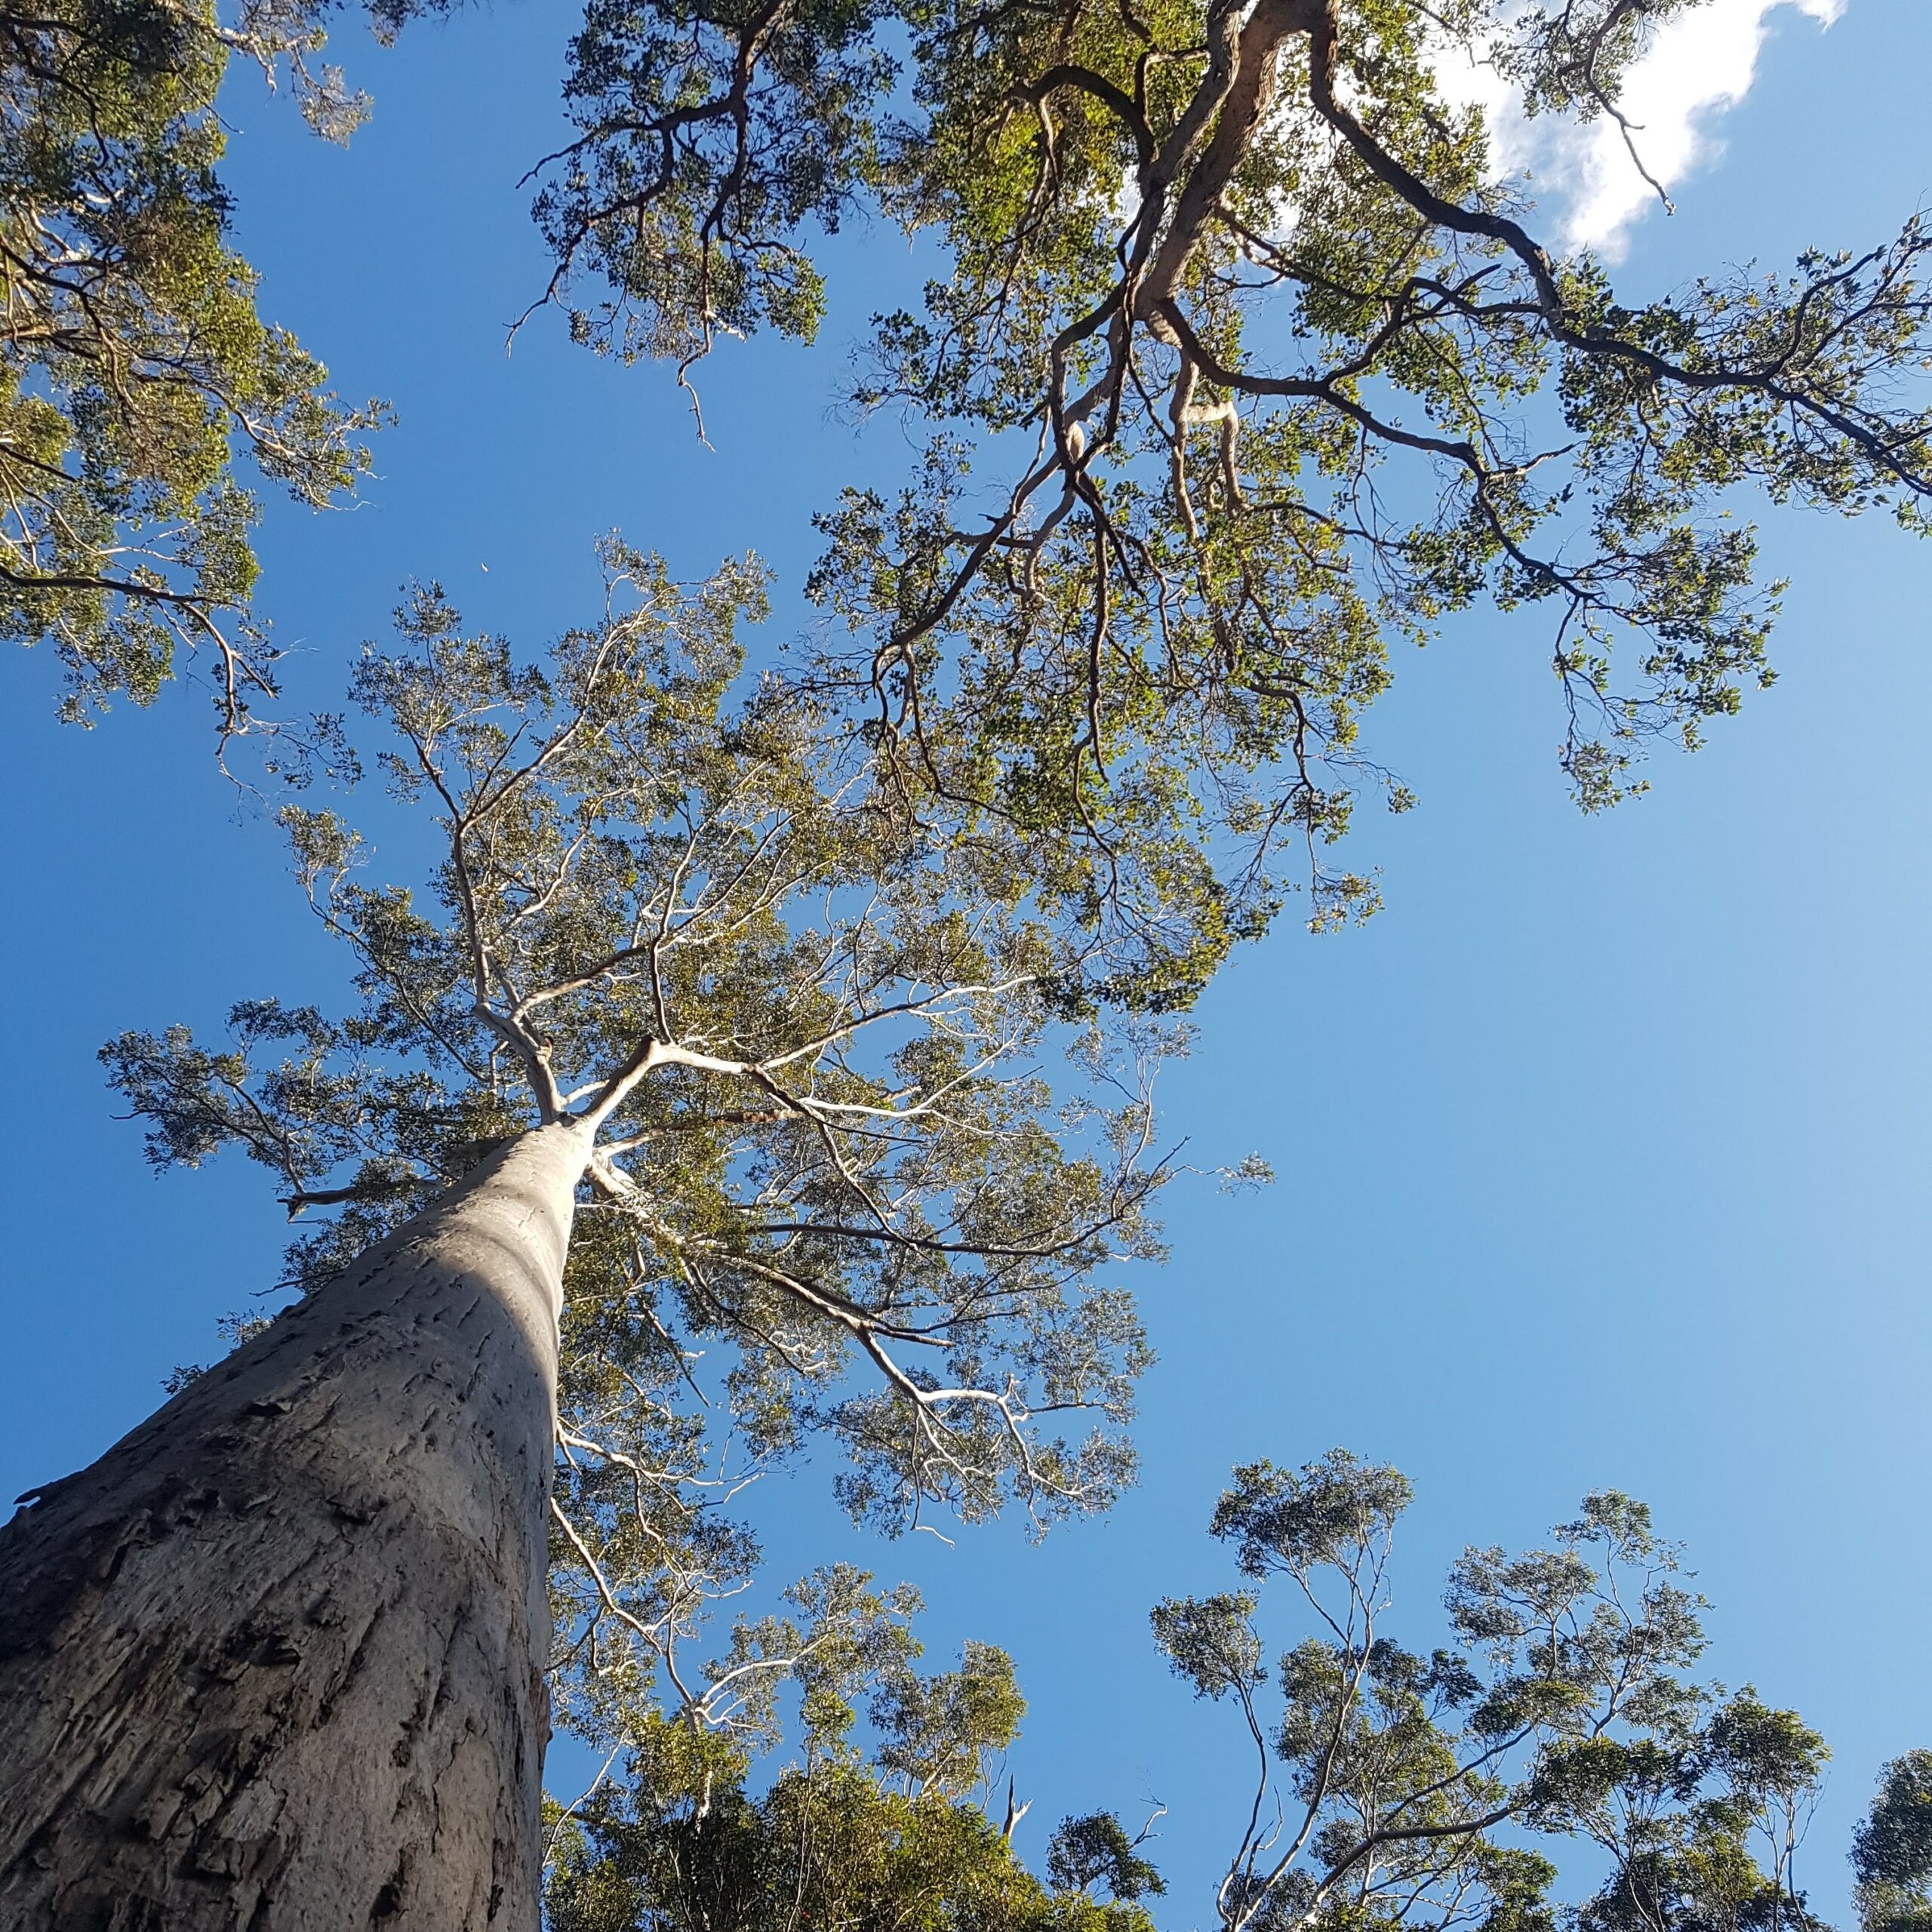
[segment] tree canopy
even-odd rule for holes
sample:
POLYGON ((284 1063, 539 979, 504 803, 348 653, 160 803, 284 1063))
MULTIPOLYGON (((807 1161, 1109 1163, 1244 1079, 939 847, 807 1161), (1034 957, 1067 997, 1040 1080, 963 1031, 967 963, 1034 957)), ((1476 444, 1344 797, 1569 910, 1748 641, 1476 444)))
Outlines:
MULTIPOLYGON (((1587 808, 1623 795, 1647 740, 1667 733, 1687 743, 1771 674, 1766 651, 1779 586, 1761 581, 1753 529, 1726 505, 1795 499, 1848 514, 1881 506, 1922 531, 1928 485, 1927 235, 1915 216, 1887 242, 1808 252, 1786 274, 1723 269, 1657 300, 1623 300, 1601 261, 1552 246, 1521 182, 1500 176, 1482 112, 1456 97, 1458 70, 1494 69, 1533 116, 1616 120, 1641 168, 1641 137, 1618 106, 1622 78, 1659 27, 1697 0, 1570 0, 1552 7, 1410 0, 915 0, 862 7, 844 0, 593 0, 570 54, 574 138, 546 162, 536 208, 574 334, 600 349, 676 359, 682 380, 721 338, 764 328, 809 340, 825 311, 815 238, 853 219, 882 218, 930 242, 937 263, 917 305, 876 316, 851 402, 905 411, 924 453, 901 493, 853 488, 821 518, 828 547, 812 590, 853 632, 821 669, 863 706, 900 782, 1108 846, 1161 821, 1196 833, 1198 889, 1219 906, 1223 947, 1269 921, 1296 881, 1276 856, 1292 840, 1316 925, 1373 906, 1373 881, 1325 859, 1364 787, 1401 808, 1410 795, 1360 745, 1360 713, 1390 681, 1392 650, 1479 602, 1546 613, 1571 783, 1587 808)), ((1205 955, 1175 975, 1177 998, 1212 967, 1205 955)))
POLYGON ((569 1810, 552 1805, 547 1915, 558 1932, 694 1932, 804 1924, 820 1927, 1060 1928, 1060 1932, 1149 1932, 1136 1898, 1161 1882, 1109 1816, 1069 1821, 1056 1838, 1048 1888, 1013 1855, 1011 1826, 995 1827, 986 1811, 998 1760, 1014 1741, 1025 1709, 1003 1652, 969 1644, 960 1670, 921 1677, 910 1619, 918 1601, 903 1589, 882 1598, 862 1574, 835 1570, 811 1580, 792 1595, 812 1621, 758 1626, 795 1664, 785 1678, 766 1675, 759 1736, 744 1741, 646 1712, 630 1737, 621 1778, 592 1790, 569 1810), (754 1782, 755 1747, 774 1750, 786 1729, 777 1721, 779 1689, 797 1699, 796 1758, 774 1777, 754 1782), (863 1700, 869 1740, 857 1734, 863 1700))
POLYGON ((362 107, 334 69, 316 64, 318 11, 300 5, 248 5, 232 20, 210 5, 155 0, 58 0, 49 8, 0 11, 0 634, 18 643, 52 642, 64 666, 67 715, 82 719, 116 694, 146 703, 173 671, 180 649, 211 651, 223 741, 249 723, 251 705, 273 694, 275 649, 251 608, 257 502, 238 457, 260 478, 317 507, 350 494, 369 463, 366 438, 382 411, 345 406, 328 389, 326 371, 291 335, 258 313, 257 273, 228 242, 230 201, 217 172, 227 136, 216 101, 233 53, 290 72, 311 125, 336 138, 346 136, 362 107))
POLYGON ((1828 1753, 1818 1735, 1746 1687, 1730 1694, 1690 1674, 1704 1651, 1703 1601, 1681 1581, 1681 1549, 1657 1536, 1647 1506, 1614 1491, 1593 1494, 1540 1550, 1470 1546, 1453 1568, 1444 1595, 1449 1641, 1424 1652, 1391 1636, 1392 1536, 1411 1493, 1400 1472, 1338 1451, 1295 1472, 1262 1462, 1238 1469, 1214 1512, 1211 1533, 1233 1547, 1243 1588, 1164 1602, 1152 1613, 1155 1641, 1196 1695, 1234 1706, 1256 1757, 1254 1795, 1215 1899, 1224 1927, 1480 1927, 1534 1932, 1570 1918, 1580 1932, 1813 1926, 1791 1869, 1828 1753), (1259 1617, 1261 1587, 1278 1580, 1312 1632, 1269 1666, 1259 1617), (1567 1841, 1594 1846, 1611 1874, 1566 1909, 1552 1896, 1567 1841))
MULTIPOLYGON (((1763 681, 1778 586, 1761 581, 1754 531, 1726 503, 1795 498, 1848 514, 1884 506, 1920 529, 1928 479, 1924 232, 1916 217, 1877 245, 1809 251, 1785 274, 1722 269, 1660 299, 1626 303, 1601 261, 1555 245, 1457 77, 1491 69, 1532 116, 1616 122, 1641 174, 1643 143, 1619 104, 1624 75, 1660 27, 1698 1, 1278 0, 1258 9, 1212 0, 1145 9, 1080 0, 851 5, 846 0, 592 0, 568 49, 569 140, 540 164, 536 215, 555 263, 548 291, 585 342, 691 368, 726 334, 814 335, 826 309, 817 239, 854 218, 882 218, 935 244, 940 266, 916 304, 877 315, 851 402, 907 412, 924 453, 902 492, 855 488, 822 515, 829 548, 812 589, 855 635, 820 668, 875 719, 899 783, 1075 832, 1105 849, 1160 822, 1195 829, 1193 891, 1216 902, 1222 950, 1268 921, 1299 884, 1318 925, 1373 908, 1373 880, 1327 857, 1364 788, 1401 808, 1410 795, 1359 743, 1361 712, 1389 683, 1392 651, 1478 602, 1544 610, 1564 710, 1563 764, 1586 806, 1623 795, 1648 738, 1687 742, 1763 681)), ((15 275, 20 454, 13 485, 16 632, 58 638, 78 688, 150 694, 182 636, 220 645, 229 728, 269 684, 272 653, 248 618, 249 500, 231 475, 233 447, 312 503, 353 486, 373 414, 339 408, 311 358, 254 317, 251 273, 224 245, 213 94, 230 50, 291 63, 309 118, 340 135, 363 111, 335 69, 314 66, 322 10, 250 6, 237 21, 137 8, 10 29, 22 122, 11 172, 23 210, 15 275)), ((1206 955, 1174 964, 1177 1001, 1212 970, 1206 955)), ((405 0, 372 11, 385 33, 423 7, 405 0)))

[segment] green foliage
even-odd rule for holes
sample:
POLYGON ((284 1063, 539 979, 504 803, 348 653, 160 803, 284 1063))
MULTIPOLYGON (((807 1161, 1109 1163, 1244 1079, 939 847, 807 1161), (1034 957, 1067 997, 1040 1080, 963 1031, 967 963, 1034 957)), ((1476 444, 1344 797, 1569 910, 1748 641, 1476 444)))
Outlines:
POLYGON ((1055 1897, 1024 1869, 980 1810, 961 1802, 909 1798, 883 1787, 863 1767, 833 1761, 786 1772, 755 1799, 737 1788, 713 1796, 708 1810, 646 1817, 604 1812, 565 1828, 548 1894, 548 1922, 559 1932, 774 1932, 791 1926, 882 1932, 1147 1932, 1143 1914, 1078 1896, 1055 1897))
POLYGON ((740 238, 785 233, 810 220, 830 230, 873 164, 871 113, 894 76, 894 63, 872 42, 873 17, 857 0, 806 0, 804 5, 636 6, 626 0, 589 0, 582 31, 573 42, 566 99, 580 134, 557 158, 535 210, 558 263, 553 294, 580 273, 594 273, 611 291, 608 302, 571 314, 572 334, 601 349, 693 361, 709 349, 718 331, 742 335, 763 325, 809 341, 823 312, 823 281, 801 251, 782 246, 737 245, 740 238), (664 144, 611 139, 615 130, 676 127, 679 137, 664 144), (728 104, 724 114, 685 117, 691 103, 715 97, 728 104), (757 47, 755 71, 735 57, 746 38, 757 47))
POLYGON ((150 0, 57 0, 32 12, 0 11, 0 262, 7 297, 0 313, 0 635, 24 645, 51 640, 66 667, 68 715, 82 719, 116 692, 145 704, 171 673, 178 645, 211 645, 219 660, 218 702, 224 737, 246 726, 251 700, 272 694, 274 652, 250 614, 256 500, 235 472, 242 454, 260 478, 318 507, 351 492, 368 461, 365 437, 381 412, 343 408, 326 389, 326 371, 290 335, 260 318, 254 271, 226 245, 229 200, 217 173, 226 137, 215 103, 232 50, 292 68, 305 111, 322 132, 343 137, 361 112, 334 69, 310 66, 321 38, 313 9, 303 5, 254 5, 229 24, 210 5, 150 0))
POLYGON ((1932 1925, 1932 1752, 1910 1751, 1885 1767, 1870 1811, 1855 1835, 1852 1859, 1863 1932, 1924 1932, 1932 1925))
POLYGON ((1725 500, 1795 497, 1847 514, 1885 505, 1919 529, 1932 475, 1924 226, 1861 253, 1807 252, 1789 276, 1717 274, 1642 306, 1620 302, 1601 263, 1547 247, 1514 183, 1495 179, 1481 115, 1442 98, 1437 65, 1466 57, 1499 69, 1534 114, 1617 120, 1641 168, 1641 140, 1617 105, 1623 75, 1660 26, 1700 0, 1505 0, 1054 1, 986 7, 973 0, 596 2, 571 51, 575 138, 550 164, 537 209, 580 336, 691 365, 718 335, 767 325, 809 337, 823 303, 813 238, 868 208, 928 240, 939 265, 918 306, 879 317, 854 404, 908 412, 924 454, 902 493, 851 490, 820 519, 828 546, 812 591, 851 631, 819 675, 872 712, 875 744, 899 783, 1086 849, 1124 917, 1156 922, 1184 906, 1192 943, 1167 948, 1153 1001, 1184 1004, 1231 944, 1266 926, 1298 885, 1318 928, 1373 908, 1373 881, 1329 862, 1361 792, 1412 801, 1359 746, 1361 712, 1389 685, 1392 650, 1480 602, 1543 613, 1567 720, 1562 761, 1586 808, 1640 788, 1633 763, 1657 734, 1688 743, 1770 675, 1766 643, 1778 591, 1758 581, 1755 537, 1725 500), (1121 843, 1161 855, 1121 888, 1103 870, 1121 843))
POLYGON ((907 1590, 878 1596, 860 1572, 823 1571, 791 1594, 801 1617, 782 1633, 798 1658, 798 1756, 755 1789, 746 1744, 648 1712, 633 1714, 623 1778, 612 1787, 600 1783, 572 1808, 549 1805, 547 1921, 558 1932, 774 1932, 782 1927, 844 1932, 1150 1932, 1133 1899, 1160 1882, 1109 1818, 1069 1821, 1061 1833, 1103 1847, 1092 1870, 1063 1873, 1057 1854, 1051 1891, 1023 1867, 983 1810, 997 1760, 1014 1741, 1025 1709, 1004 1653, 969 1644, 959 1672, 921 1678, 909 1620, 918 1603, 907 1590), (872 1749, 864 1752, 850 1735, 862 1703, 869 1719, 872 1749), (1106 1903, 1088 1896, 1095 1878, 1121 1879, 1106 1903), (1126 1849, 1108 1865, 1106 1826, 1126 1849))
POLYGON ((960 1672, 924 1681, 906 1671, 887 1678, 872 1715, 886 1739, 878 1755, 881 1768, 903 1779, 915 1796, 931 1792, 958 1798, 981 1781, 983 1755, 1011 1740, 1025 1708, 1006 1654, 990 1647, 968 1641, 960 1672))
POLYGON ((1103 1887, 1113 1901, 1128 1905, 1145 1896, 1164 1894, 1167 1887, 1155 1867, 1137 1850, 1147 1834, 1131 1839, 1117 1817, 1109 1812, 1064 1820, 1048 1844, 1048 1874, 1057 1890, 1088 1894, 1097 1885, 1103 1887))

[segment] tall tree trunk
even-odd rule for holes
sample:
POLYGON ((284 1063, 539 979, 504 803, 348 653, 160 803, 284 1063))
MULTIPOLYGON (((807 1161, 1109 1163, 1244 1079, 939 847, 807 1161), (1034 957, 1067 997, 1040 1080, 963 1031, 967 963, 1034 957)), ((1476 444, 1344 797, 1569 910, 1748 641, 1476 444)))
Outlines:
POLYGON ((536 1130, 489 1160, 415 1220, 180 1393, 87 1470, 50 1486, 0 1531, 0 1924, 16 1932, 534 1932, 538 1921, 538 1801, 548 1708, 540 1672, 549 1635, 545 1565, 561 1270, 589 1134, 560 1124, 536 1130))

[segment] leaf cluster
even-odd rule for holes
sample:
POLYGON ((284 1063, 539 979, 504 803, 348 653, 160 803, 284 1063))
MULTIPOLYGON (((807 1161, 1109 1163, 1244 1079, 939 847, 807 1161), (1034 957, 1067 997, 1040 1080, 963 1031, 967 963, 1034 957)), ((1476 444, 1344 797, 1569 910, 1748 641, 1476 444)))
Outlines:
POLYGON ((863 1572, 821 1571, 789 1593, 795 1617, 740 1632, 734 1653, 748 1662, 786 1651, 796 1658, 798 1753, 774 1774, 755 1780, 755 1752, 777 1747, 777 1724, 754 1737, 674 1721, 638 1708, 617 1718, 625 1775, 568 1808, 549 1804, 547 1921, 564 1932, 754 1932, 779 1927, 861 1927, 875 1932, 1149 1932, 1134 1900, 1160 1881, 1109 1817, 1066 1821, 1049 1857, 1051 1889, 1025 1869, 984 1810, 998 1758, 1014 1743, 1025 1707, 1003 1652, 968 1643, 958 1671, 921 1675, 909 1620, 919 1606, 909 1591, 876 1593, 863 1572), (862 1704, 870 1722, 863 1743, 853 1731, 862 1704), (1111 1886, 1106 1901, 1091 1895, 1096 1881, 1111 1886))
POLYGON ((0 10, 0 634, 20 643, 53 642, 66 669, 68 715, 82 720, 115 693, 147 703, 172 671, 178 648, 213 645, 223 738, 246 728, 251 702, 273 694, 275 651, 251 612, 257 500, 236 466, 318 507, 350 494, 369 462, 366 437, 383 411, 345 407, 328 392, 325 370, 287 332, 260 318, 256 273, 226 240, 230 202, 217 173, 226 137, 215 103, 232 54, 240 50, 269 68, 292 63, 304 109, 321 131, 342 137, 360 113, 335 70, 310 65, 321 37, 316 10, 290 0, 250 6, 231 22, 211 5, 150 0, 56 0, 47 8, 0 10))
POLYGON ((1909 1752, 1884 1767, 1874 1803, 1854 1837, 1852 1858, 1860 1923, 1864 1932, 1921 1932, 1932 1922, 1932 1753, 1921 1750, 1909 1752))

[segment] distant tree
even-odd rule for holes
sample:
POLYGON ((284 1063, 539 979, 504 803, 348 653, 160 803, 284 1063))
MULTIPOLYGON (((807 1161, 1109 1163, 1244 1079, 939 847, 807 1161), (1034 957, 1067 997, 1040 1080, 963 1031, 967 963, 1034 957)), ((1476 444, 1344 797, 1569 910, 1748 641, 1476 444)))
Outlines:
POLYGON ((1855 1838, 1852 1857, 1860 1921, 1865 1932, 1926 1932, 1932 1925, 1932 1752, 1917 1749, 1885 1766, 1872 1806, 1855 1838))
POLYGON ((1165 1893, 1165 1884, 1152 1861, 1141 1854, 1140 1847, 1152 1832, 1152 1822, 1138 1835, 1131 1838, 1115 1814, 1099 1813, 1063 1820, 1049 1844, 1047 1863, 1049 1878, 1058 1890, 1086 1895, 1102 1887, 1112 1900, 1124 1904, 1165 1893))
POLYGON ((1389 1635, 1391 1539, 1411 1488, 1400 1473, 1338 1451, 1295 1472, 1263 1462, 1237 1469, 1213 1517, 1213 1534, 1233 1545, 1243 1589, 1160 1604, 1152 1617, 1155 1640, 1196 1695, 1234 1706, 1254 1752, 1254 1788, 1214 1903, 1226 1932, 1301 1927, 1309 1932, 1447 1932, 1463 1927, 1507 1932, 1817 1932, 1792 1867, 1828 1753, 1817 1733, 1746 1688, 1729 1695, 1687 1675, 1705 1648, 1701 1598, 1682 1587, 1678 1548, 1657 1538, 1645 1506, 1612 1491, 1591 1495, 1547 1548, 1510 1556, 1498 1548, 1469 1548, 1451 1573, 1448 1643, 1423 1653, 1389 1635), (1268 1667, 1257 1588, 1276 1579, 1288 1584, 1314 1629, 1268 1667), (1588 1844, 1610 1873, 1578 1906, 1553 1900, 1558 1857, 1568 1843, 1588 1844))
POLYGON ((1633 762, 1658 733, 1687 743, 1770 675, 1766 644, 1779 588, 1758 582, 1756 537, 1727 505, 1795 500, 1849 515, 1882 506, 1921 532, 1932 486, 1927 231, 1918 217, 1875 247, 1805 253, 1788 275, 1724 270, 1653 301, 1621 301, 1602 262, 1553 246, 1518 181, 1499 175, 1485 120, 1444 84, 1458 66, 1494 69, 1536 117, 1617 123, 1640 168, 1642 137, 1618 106, 1623 78, 1660 27, 1703 0, 591 0, 565 87, 575 137, 547 162, 536 211, 576 335, 598 348, 676 359, 682 380, 720 337, 766 328, 809 340, 825 309, 814 237, 872 211, 925 239, 934 267, 921 303, 878 318, 852 402, 907 411, 925 454, 903 494, 853 489, 822 520, 829 546, 812 589, 857 635, 825 672, 875 708, 881 747, 904 783, 1063 826, 1103 846, 1161 823, 1204 821, 1226 945, 1271 918, 1296 881, 1278 859, 1287 840, 1318 926, 1373 906, 1372 881, 1325 860, 1364 786, 1401 808, 1410 795, 1359 746, 1360 713, 1389 683, 1391 651, 1475 605, 1542 610, 1567 718, 1561 758, 1579 800, 1597 808, 1638 786, 1633 762))
MULTIPOLYGON (((1098 1866, 1075 1878, 1054 1866, 1051 1890, 1027 1872, 987 1814, 994 1761, 1014 1741, 1024 1709, 1002 1652, 969 1644, 960 1671, 922 1678, 911 1666, 919 1648, 907 1620, 917 1604, 906 1591, 876 1596, 862 1574, 824 1572, 793 1594, 810 1620, 768 1622, 740 1635, 743 1648, 789 1667, 801 1717, 797 1758, 755 1792, 748 1777, 757 1752, 777 1745, 776 1672, 763 1675, 756 1721, 731 1734, 645 1712, 632 1739, 622 1779, 600 1786, 568 1812, 551 1804, 546 1920, 555 1932, 775 1932, 783 1928, 1012 1928, 1012 1932, 1150 1932, 1135 1890, 1159 1888, 1150 1866, 1135 1858, 1124 1890, 1097 1899, 1088 1889, 1106 1875, 1098 1866), (871 1749, 854 1739, 863 1700, 870 1721, 871 1749)), ((1112 1819, 1078 1821, 1090 1839, 1105 1826, 1127 1842, 1112 1819)))
MULTIPOLYGON (((354 685, 407 820, 400 842, 429 852, 427 891, 361 882, 361 843, 329 813, 284 814, 315 910, 352 953, 361 1006, 346 1020, 262 999, 235 1008, 231 1044, 205 1048, 186 1029, 122 1036, 103 1056, 162 1164, 195 1164, 232 1143, 274 1173, 291 1211, 340 1211, 291 1252, 302 1300, 83 1473, 43 1489, 0 1537, 0 1918, 77 1924, 126 1900, 170 1927, 532 1924, 553 1558, 558 1697, 584 1732, 650 1707, 698 1730, 729 1728, 771 1666, 749 1653, 706 1672, 691 1651, 712 1600, 743 1586, 758 1552, 724 1510, 745 1478, 815 1435, 843 1447, 839 1494, 854 1515, 898 1529, 945 1508, 972 1521, 1014 1500, 1037 1527, 1106 1505, 1132 1469, 1124 1426, 1146 1350, 1131 1299, 1095 1274, 1112 1259, 1158 1253, 1149 1206, 1174 1167, 1155 1152, 1149 1081, 1179 1035, 1098 1001, 1189 935, 1118 925, 1073 870, 1045 871, 1009 827, 907 816, 865 746, 771 678, 740 688, 740 620, 762 611, 762 573, 740 563, 694 589, 614 543, 604 615, 527 665, 424 589, 402 613, 403 649, 365 656, 354 685)), ((982 1719, 895 1678, 894 1769, 951 1787, 943 1742, 982 1719)))
MULTIPOLYGON (((368 463, 366 437, 381 411, 343 407, 326 388, 326 371, 288 333, 260 318, 256 272, 226 238, 231 203, 217 173, 227 137, 216 100, 234 53, 290 73, 312 125, 344 138, 362 112, 337 69, 317 63, 323 8, 302 0, 248 0, 232 18, 204 0, 54 0, 45 8, 0 8, 0 638, 54 644, 66 670, 66 715, 83 719, 115 694, 149 703, 186 648, 212 651, 223 741, 248 725, 251 705, 273 694, 275 650, 251 610, 257 500, 236 460, 302 502, 321 507, 351 492, 368 463)), ((377 0, 378 26, 400 18, 377 0)))

